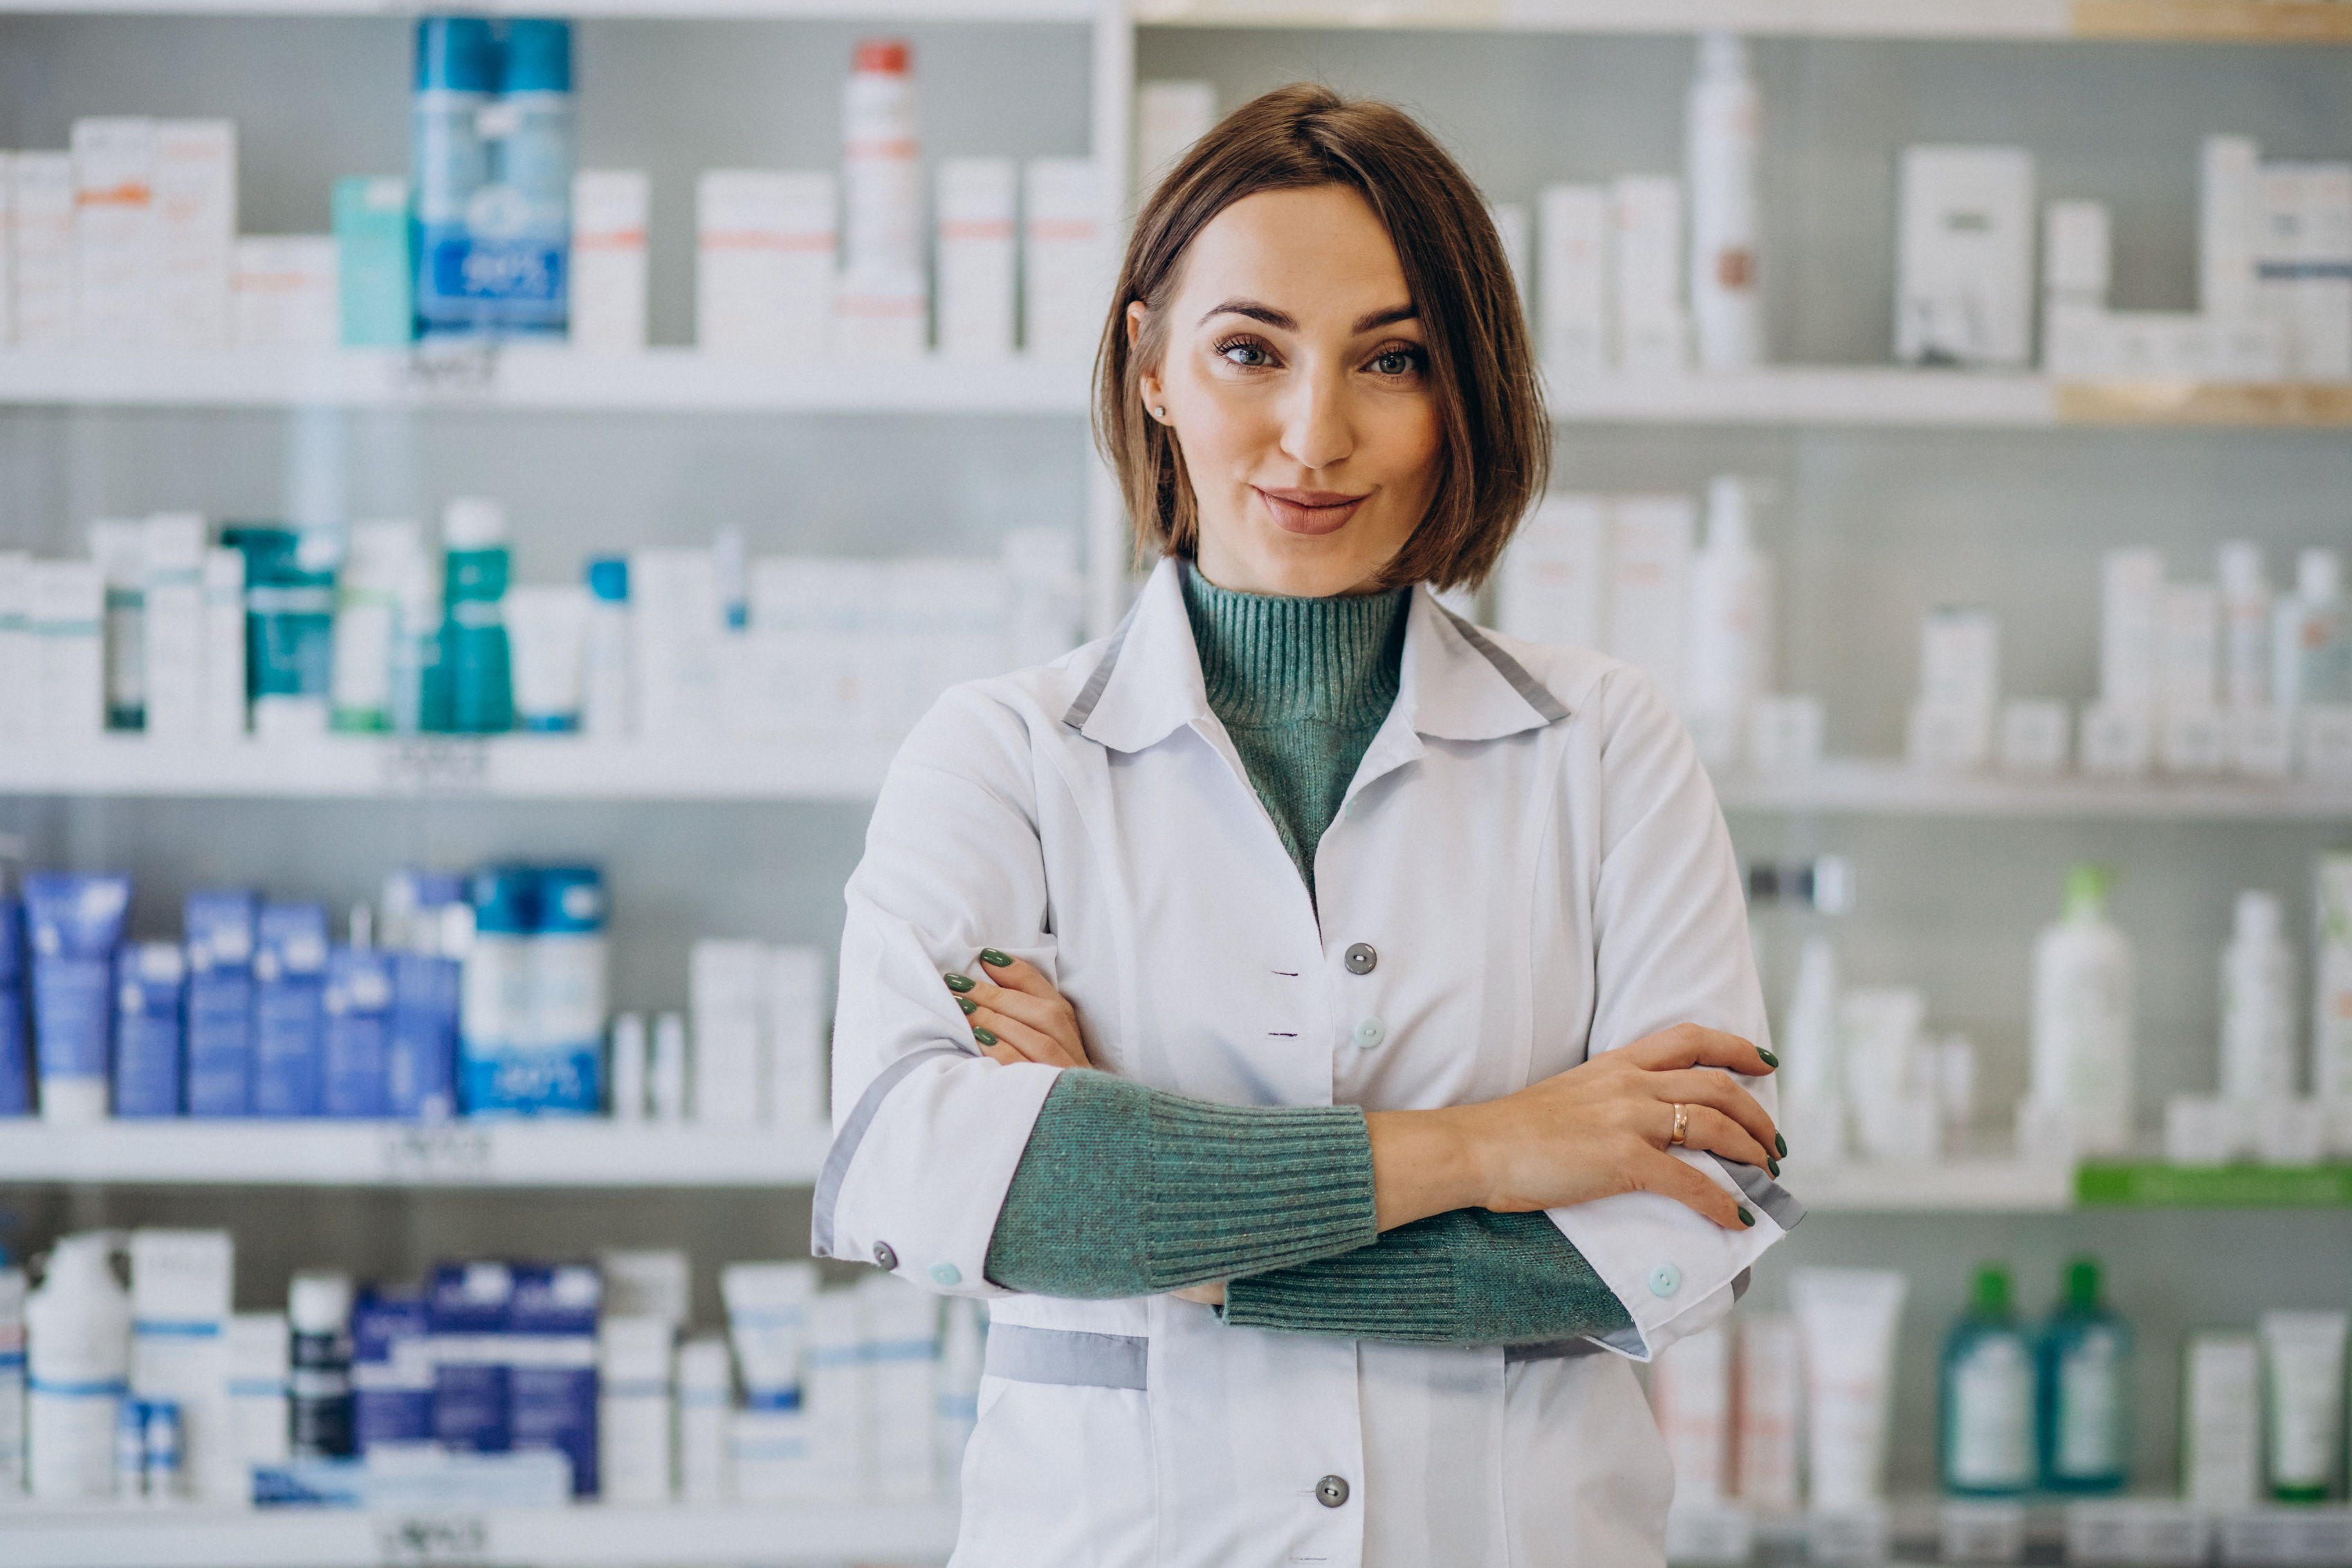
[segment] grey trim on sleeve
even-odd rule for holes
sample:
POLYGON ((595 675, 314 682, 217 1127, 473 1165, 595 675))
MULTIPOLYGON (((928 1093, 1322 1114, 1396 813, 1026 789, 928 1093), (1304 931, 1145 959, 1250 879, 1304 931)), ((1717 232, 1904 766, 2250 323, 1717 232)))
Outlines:
POLYGON ((987 1335, 983 1370, 985 1375, 1025 1383, 1140 1390, 1148 1388, 1148 1341, 1147 1337, 1046 1329, 1006 1323, 992 1326, 987 1335))
POLYGON ((812 1220, 812 1255, 818 1258, 831 1257, 835 1228, 835 1212, 846 1172, 870 1124, 891 1090, 916 1067, 940 1057, 969 1055, 955 1046, 941 1045, 914 1051, 891 1062, 870 1083, 832 1142, 814 1190, 812 1220))
POLYGON ((1554 722, 1570 716, 1570 710, 1549 689, 1535 679, 1525 667, 1490 641, 1472 622, 1441 605, 1441 609, 1465 641, 1486 659, 1525 701, 1547 722, 1554 722))
POLYGON ((1604 1354, 1603 1345, 1590 1339, 1581 1337, 1530 1343, 1505 1346, 1505 1360, 1507 1364, 1557 1359, 1570 1359, 1604 1354))
POLYGON ((1733 1279, 1732 1285, 1735 1304, 1743 1299, 1750 1286, 1752 1278, 1752 1268, 1743 1270, 1733 1279))
POLYGON ((1130 607, 1110 638, 1100 661, 1063 717, 1066 727, 1081 731, 1096 707, 1114 672, 1125 639, 1142 601, 1139 596, 1135 606, 1130 607))
POLYGON ((1648 1354, 1646 1342, 1636 1326, 1630 1323, 1626 1327, 1594 1338, 1592 1343, 1627 1356, 1638 1359, 1645 1359, 1648 1354))
POLYGON ((1765 1211, 1785 1231, 1793 1230, 1807 1214, 1804 1206, 1790 1193, 1757 1167, 1727 1160, 1719 1155, 1713 1155, 1751 1201, 1765 1211))

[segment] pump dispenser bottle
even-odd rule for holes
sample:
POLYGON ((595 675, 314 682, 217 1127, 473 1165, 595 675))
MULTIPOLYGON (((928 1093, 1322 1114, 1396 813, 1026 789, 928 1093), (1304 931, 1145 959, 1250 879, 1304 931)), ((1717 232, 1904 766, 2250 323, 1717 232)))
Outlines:
POLYGON ((1969 1311, 1952 1327, 1943 1349, 1940 1376, 1942 1484, 1948 1493, 1961 1496, 2009 1496, 2028 1490, 2034 1479, 2032 1432, 2033 1363, 2028 1338, 2012 1308, 2010 1271, 2005 1266, 1985 1265, 1975 1275, 1969 1311))
POLYGON ((2352 703, 2352 622, 2342 590, 2342 559, 2333 549, 2305 549, 2297 559, 2296 592, 2281 600, 2273 612, 2273 704, 2288 710, 2304 705, 2352 703))
POLYGON ((1757 275, 1758 180, 1760 100, 1743 39, 1732 34, 1709 32, 1699 40, 1698 68, 1687 99, 1685 173, 1690 203, 1689 292, 1699 365, 1710 371, 1751 368, 1765 359, 1757 275))
POLYGON ((2075 1147, 2084 1154, 2119 1155, 2128 1151, 2134 1123, 2134 1058, 2133 953, 2127 937, 2106 919, 2107 873, 2097 865, 2077 864, 2068 873, 2062 919, 2041 933, 2034 949, 2032 1031, 2032 1099, 2042 1108, 2063 1108, 2071 1114, 2075 1147))
POLYGON ((112 1496, 116 1486, 115 1440, 119 1414, 128 1390, 131 1312, 129 1294, 116 1279, 110 1260, 120 1240, 115 1233, 93 1232, 61 1237, 51 1250, 42 1286, 28 1298, 26 1308, 29 1380, 27 1437, 31 1495, 41 1500, 92 1500, 112 1496))
POLYGON ((2039 1347, 2038 1411, 2042 1484, 2048 1490, 2078 1493, 2121 1491, 2127 1483, 2129 1468, 2128 1393, 2131 1338, 2127 1326, 2102 1303, 2100 1265, 2084 1257, 2068 1264, 2063 1301, 2043 1332, 2039 1347))
POLYGON ((1738 760, 1748 713, 1769 682, 1770 561, 1751 544, 1748 490, 1738 477, 1722 475, 1710 482, 1704 545, 1693 559, 1691 572, 1691 663, 1689 674, 1690 726, 1704 761, 1717 768, 1738 760))

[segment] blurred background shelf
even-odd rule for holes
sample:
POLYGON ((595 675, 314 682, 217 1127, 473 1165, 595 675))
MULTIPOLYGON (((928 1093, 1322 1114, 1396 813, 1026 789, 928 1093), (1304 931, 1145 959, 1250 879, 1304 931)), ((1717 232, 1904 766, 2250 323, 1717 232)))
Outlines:
POLYGON ((1873 816, 2057 820, 2113 818, 2187 821, 2352 821, 2352 785, 2292 781, 2166 779, 2112 779, 2070 775, 2039 779, 1921 771, 1894 759, 1830 759, 1805 770, 1775 775, 1731 774, 1717 779, 1718 796, 1725 810, 1873 816))
POLYGON ((556 1561, 581 1568, 628 1568, 650 1563, 690 1568, 704 1564, 801 1564, 881 1559, 892 1562, 943 1560, 953 1546, 956 1513, 951 1505, 906 1505, 667 1508, 583 1506, 565 1510, 470 1512, 419 1516, 320 1510, 237 1511, 206 1510, 26 1509, 0 1511, 0 1556, 14 1568, 116 1568, 127 1562, 160 1568, 382 1568, 394 1564, 466 1564, 472 1568, 518 1568, 556 1561))
POLYGON ((2055 1213, 2073 1206, 2074 1173, 2071 1166, 1991 1156, 1898 1165, 1858 1162, 1820 1166, 1789 1165, 1785 1178, 1790 1190, 1814 1213, 2055 1213))
MULTIPOLYGON (((1118 12, 1097 0, 582 0, 564 8, 571 16, 658 19, 742 18, 890 24, 939 21, 985 23, 1085 23, 1118 12)), ((4 0, 0 14, 238 16, 397 16, 429 9, 389 0, 4 0)), ((525 0, 487 0, 467 8, 471 14, 542 16, 525 0)))
POLYGON ((2352 386, 2284 383, 2059 382, 2036 374, 1909 370, 1893 367, 1783 366, 1751 371, 1549 379, 1548 397, 1554 420, 1570 423, 1736 424, 2000 429, 2040 429, 2068 425, 2175 424, 2269 427, 2329 427, 2352 423, 2352 386))
POLYGON ((122 1120, 77 1126, 0 1121, 0 1182, 321 1186, 682 1187, 772 1187, 813 1185, 830 1141, 823 1130, 797 1133, 772 1128, 621 1127, 601 1120, 425 1124, 373 1122, 122 1120))
POLYGON ((2241 41, 2343 41, 2352 38, 2352 16, 2325 0, 1138 0, 1133 12, 1141 24, 1235 26, 1416 27, 1595 33, 1667 33, 1727 28, 1759 35, 1902 38, 2095 38, 2241 41))

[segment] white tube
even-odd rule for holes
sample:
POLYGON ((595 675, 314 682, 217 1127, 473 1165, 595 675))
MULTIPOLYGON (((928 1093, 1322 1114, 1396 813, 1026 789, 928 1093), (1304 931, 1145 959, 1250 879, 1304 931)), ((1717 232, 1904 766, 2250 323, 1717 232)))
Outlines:
POLYGON ((720 1285, 730 1324, 730 1333, 748 1404, 753 1408, 795 1408, 802 1385, 802 1363, 809 1316, 809 1304, 817 1289, 816 1267, 809 1262, 732 1263, 722 1270, 720 1285))
POLYGON ((504 600, 505 622, 511 646, 515 707, 519 727, 537 732, 571 732, 581 728, 589 602, 585 589, 568 586, 525 586, 509 589, 504 600))
POLYGON ((1885 1452, 1895 1333, 1908 1281, 1897 1271, 1809 1268, 1792 1271, 1789 1289, 1801 1342, 1808 1416, 1811 1505, 1816 1511, 1869 1508, 1879 1500, 1885 1452))
POLYGON ((2337 1469, 2342 1434, 2347 1313, 2340 1312, 2273 1312, 2262 1314, 2258 1325, 2264 1354, 2270 1481, 2273 1496, 2284 1501, 2315 1501, 2326 1499, 2337 1469))

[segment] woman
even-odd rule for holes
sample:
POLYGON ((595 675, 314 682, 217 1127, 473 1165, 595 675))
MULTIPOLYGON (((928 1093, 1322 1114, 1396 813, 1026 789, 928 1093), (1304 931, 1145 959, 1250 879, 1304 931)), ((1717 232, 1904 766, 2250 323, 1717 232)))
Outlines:
POLYGON ((1291 87, 1235 111, 1170 172, 1138 221, 1103 348, 1098 419, 1142 535, 1164 555, 1119 631, 1050 666, 957 688, 918 727, 887 779, 849 896, 835 1064, 835 1141, 815 1197, 814 1250, 874 1262, 940 1291, 995 1298, 979 1426, 966 1459, 959 1564, 1659 1563, 1672 1473, 1627 1362, 1719 1319, 1757 1257, 1801 1212, 1771 1179, 1786 1149, 1758 1098, 1771 1068, 1734 856, 1685 731, 1639 673, 1591 653, 1512 643, 1449 615, 1425 590, 1482 579, 1541 486, 1549 440, 1508 267, 1474 186, 1417 125, 1394 109, 1291 87))

